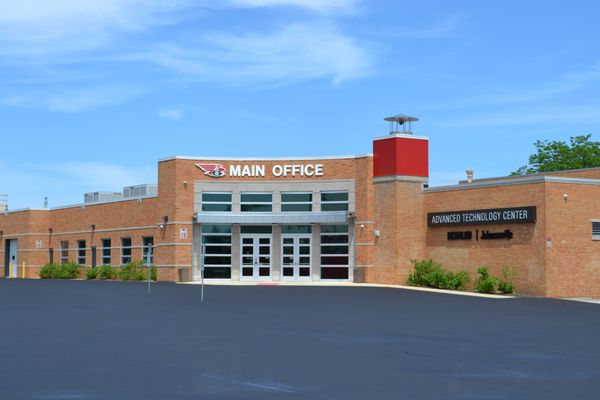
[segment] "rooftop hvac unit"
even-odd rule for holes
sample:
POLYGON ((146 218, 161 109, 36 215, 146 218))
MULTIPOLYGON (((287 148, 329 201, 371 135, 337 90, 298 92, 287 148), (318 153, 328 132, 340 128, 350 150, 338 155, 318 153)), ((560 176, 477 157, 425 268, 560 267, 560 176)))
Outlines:
POLYGON ((128 186, 123 188, 123 198, 127 199, 143 197, 152 196, 156 196, 158 192, 158 185, 154 184, 142 184, 140 185, 128 186))
POLYGON ((84 195, 84 204, 94 203, 98 203, 122 200, 123 196, 121 192, 89 192, 84 195))

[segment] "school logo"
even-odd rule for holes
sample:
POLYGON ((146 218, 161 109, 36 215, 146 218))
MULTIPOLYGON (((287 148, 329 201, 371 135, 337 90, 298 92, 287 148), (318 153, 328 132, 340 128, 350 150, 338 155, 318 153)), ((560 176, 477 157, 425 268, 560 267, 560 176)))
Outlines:
POLYGON ((205 173, 205 175, 212 177, 218 178, 222 177, 226 175, 226 171, 223 165, 215 163, 208 163, 204 164, 196 163, 195 165, 205 173))

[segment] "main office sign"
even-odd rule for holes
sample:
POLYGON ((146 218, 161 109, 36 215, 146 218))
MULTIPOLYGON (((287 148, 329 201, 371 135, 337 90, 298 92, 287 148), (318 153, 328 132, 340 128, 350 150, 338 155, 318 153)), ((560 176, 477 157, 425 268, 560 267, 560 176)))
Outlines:
POLYGON ((526 206, 524 207, 502 208, 444 212, 428 213, 428 227, 469 225, 494 224, 525 223, 531 223, 536 221, 536 206, 526 206))
MULTIPOLYGON (((267 170, 265 164, 247 164, 243 165, 237 164, 230 164, 227 170, 222 164, 216 163, 196 163, 195 165, 208 176, 215 178, 220 178, 228 175, 231 177, 265 177, 267 170)), ((323 164, 274 164, 270 170, 272 176, 277 177, 299 176, 303 177, 324 176, 324 171, 323 164)))

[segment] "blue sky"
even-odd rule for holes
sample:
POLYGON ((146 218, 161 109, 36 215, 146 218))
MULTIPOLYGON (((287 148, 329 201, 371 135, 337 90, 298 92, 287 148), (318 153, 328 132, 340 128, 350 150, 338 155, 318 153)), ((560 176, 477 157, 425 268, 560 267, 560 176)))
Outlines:
POLYGON ((1 123, 0 192, 9 194, 9 208, 41 207, 45 195, 53 206, 82 202, 85 191, 120 190, 122 186, 156 181, 156 160, 170 155, 259 156, 317 156, 371 153, 371 139, 388 133, 383 117, 403 112, 420 118, 413 131, 430 137, 430 182, 435 185, 457 182, 471 166, 477 177, 506 175, 525 163, 536 139, 562 139, 591 132, 596 140, 600 125, 600 4, 594 1, 498 1, 254 0, 46 0, 0 0, 0 119, 1 123))

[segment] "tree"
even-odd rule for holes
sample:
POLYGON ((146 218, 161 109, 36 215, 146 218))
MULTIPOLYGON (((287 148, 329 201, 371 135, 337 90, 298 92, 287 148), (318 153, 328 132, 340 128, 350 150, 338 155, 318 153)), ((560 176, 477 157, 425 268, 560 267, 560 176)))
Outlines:
POLYGON ((575 136, 570 138, 570 143, 559 141, 538 140, 534 144, 538 152, 529 156, 529 164, 521 167, 510 174, 512 175, 521 175, 546 172, 596 167, 600 167, 600 142, 590 141, 591 134, 587 135, 575 136))

